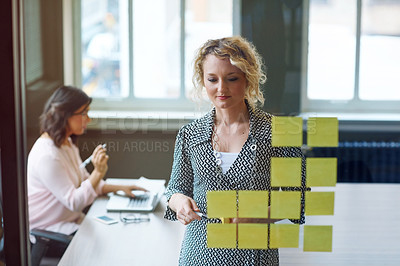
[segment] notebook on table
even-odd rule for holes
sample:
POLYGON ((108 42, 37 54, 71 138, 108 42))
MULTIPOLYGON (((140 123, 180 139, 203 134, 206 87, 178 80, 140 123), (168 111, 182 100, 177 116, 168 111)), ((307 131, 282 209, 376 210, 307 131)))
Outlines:
POLYGON ((121 179, 111 178, 106 180, 106 183, 110 184, 127 185, 131 184, 143 187, 149 191, 143 195, 138 196, 134 198, 119 195, 113 193, 108 196, 110 196, 106 206, 107 211, 142 212, 149 212, 153 211, 159 202, 165 190, 165 180, 157 179, 150 179, 142 177, 138 179, 121 179))

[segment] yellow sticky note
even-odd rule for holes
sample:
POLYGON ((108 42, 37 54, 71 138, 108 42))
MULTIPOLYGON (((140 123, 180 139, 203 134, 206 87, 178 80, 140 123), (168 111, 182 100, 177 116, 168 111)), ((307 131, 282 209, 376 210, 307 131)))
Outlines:
POLYGON ((271 224, 270 231, 270 248, 298 248, 299 244, 299 225, 295 224, 271 224))
POLYGON ((305 195, 305 215, 333 215, 334 213, 334 192, 311 192, 307 191, 305 195))
POLYGON ((300 219, 300 213, 301 201, 300 203, 301 193, 298 191, 271 191, 271 200, 270 213, 272 219, 300 219))
POLYGON ((272 146, 285 146, 300 147, 303 142, 302 126, 303 122, 302 123, 302 118, 298 117, 294 117, 274 116, 272 119, 272 146))
POLYGON ((207 226, 207 246, 210 248, 236 248, 236 224, 224 224, 212 223, 208 223, 207 226))
POLYGON ((238 191, 238 217, 247 218, 268 218, 268 191, 238 191))
POLYGON ((305 225, 304 228, 304 242, 303 251, 327 252, 332 252, 332 233, 333 229, 332 226, 313 226, 309 225, 309 226, 305 225))
POLYGON ((309 118, 307 124, 307 145, 311 147, 338 147, 338 118, 313 118, 309 118))
POLYGON ((337 178, 337 158, 306 158, 306 187, 332 186, 336 186, 337 178))
POLYGON ((248 224, 242 223, 244 224, 238 224, 238 249, 268 249, 268 224, 248 224))
POLYGON ((219 218, 221 217, 232 218, 237 216, 236 197, 236 191, 207 191, 207 216, 210 218, 219 218))
POLYGON ((272 157, 271 160, 271 186, 275 187, 282 186, 293 187, 297 187, 301 186, 301 165, 302 163, 301 158, 282 158, 272 157))

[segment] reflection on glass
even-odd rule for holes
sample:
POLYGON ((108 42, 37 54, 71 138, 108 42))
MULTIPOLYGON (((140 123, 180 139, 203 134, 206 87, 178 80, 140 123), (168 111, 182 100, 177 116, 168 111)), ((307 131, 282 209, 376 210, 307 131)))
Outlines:
POLYGON ((360 59, 360 70, 359 93, 360 98, 364 100, 400 100, 400 19, 400 1, 384 1, 371 0, 367 1, 363 1, 362 15, 360 59))
POLYGON ((133 64, 134 96, 138 98, 178 98, 180 95, 180 70, 181 66, 180 61, 180 0, 146 0, 144 1, 133 1, 133 64))
POLYGON ((89 95, 93 97, 124 97, 128 96, 129 86, 122 86, 129 83, 128 68, 129 64, 121 54, 128 54, 128 46, 124 45, 127 33, 127 1, 109 0, 81 0, 81 7, 82 13, 81 22, 82 66, 82 89, 89 95))
POLYGON ((186 97, 190 97, 190 94, 193 88, 192 82, 193 68, 193 60, 195 52, 201 45, 209 39, 213 39, 232 36, 233 30, 232 24, 233 4, 233 0, 205 0, 201 1, 195 0, 186 0, 185 21, 185 79, 186 97))
POLYGON ((322 100, 347 100, 352 99, 354 94, 355 72, 356 25, 356 0, 334 0, 326 1, 310 0, 309 30, 308 65, 307 88, 308 98, 322 100))

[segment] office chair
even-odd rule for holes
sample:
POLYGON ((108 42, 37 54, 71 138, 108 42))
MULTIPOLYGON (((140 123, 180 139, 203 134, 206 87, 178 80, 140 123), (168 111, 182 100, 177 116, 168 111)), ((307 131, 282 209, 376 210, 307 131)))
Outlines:
POLYGON ((51 247, 57 247, 60 252, 60 257, 69 244, 73 237, 72 235, 67 235, 60 233, 44 230, 38 229, 34 229, 30 231, 31 235, 35 236, 37 242, 32 246, 31 253, 31 258, 32 266, 39 266, 42 259, 46 254, 47 250, 51 247))

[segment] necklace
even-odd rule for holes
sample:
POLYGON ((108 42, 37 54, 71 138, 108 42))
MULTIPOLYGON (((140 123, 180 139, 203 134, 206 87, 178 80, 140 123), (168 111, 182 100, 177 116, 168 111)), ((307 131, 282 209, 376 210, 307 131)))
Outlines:
MULTIPOLYGON (((221 165, 222 163, 220 147, 221 147, 220 137, 218 133, 218 129, 214 119, 212 136, 211 139, 214 157, 215 157, 216 167, 216 175, 218 179, 217 183, 221 186, 221 184, 223 173, 221 165)), ((255 162, 257 146, 255 138, 251 138, 249 144, 248 142, 249 148, 252 156, 252 160, 251 172, 253 173, 255 170, 255 162)), ((251 182, 251 188, 254 189, 256 188, 256 184, 254 179, 252 178, 250 182, 251 182)), ((241 189, 241 184, 237 184, 236 189, 237 190, 241 189)), ((245 148, 247 141, 246 142, 243 147, 244 148, 245 148)), ((253 176, 253 174, 250 175, 253 176)))
POLYGON ((219 136, 218 136, 216 123, 214 122, 213 128, 212 141, 213 152, 215 157, 216 163, 216 171, 217 175, 222 174, 222 170, 221 165, 222 163, 219 145, 219 136))
MULTIPOLYGON (((227 142, 221 142, 220 136, 218 133, 218 126, 220 126, 219 129, 221 130, 222 125, 217 123, 214 118, 214 120, 212 138, 212 147, 216 162, 216 168, 217 174, 223 172, 221 165, 222 165, 222 157, 221 150, 229 152, 229 141, 227 142)), ((232 129, 234 132, 235 136, 233 135, 229 135, 228 138, 229 140, 232 136, 236 142, 238 134, 240 138, 247 136, 246 131, 248 131, 249 130, 247 126, 238 124, 235 129, 229 128, 228 131, 229 133, 232 129)))

